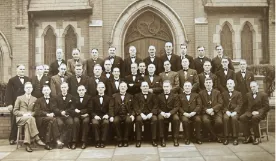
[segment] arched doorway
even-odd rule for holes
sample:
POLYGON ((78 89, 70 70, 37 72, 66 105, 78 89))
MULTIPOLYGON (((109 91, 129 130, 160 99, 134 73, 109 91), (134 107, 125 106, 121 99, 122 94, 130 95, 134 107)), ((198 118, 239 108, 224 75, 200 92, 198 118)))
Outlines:
POLYGON ((135 19, 131 24, 126 32, 124 45, 125 57, 128 55, 128 50, 129 46, 135 46, 137 49, 137 56, 143 59, 148 56, 148 47, 153 44, 156 48, 156 55, 159 56, 164 53, 164 46, 167 41, 173 42, 173 37, 170 29, 166 22, 160 17, 154 13, 150 11, 147 11, 142 14, 135 19))

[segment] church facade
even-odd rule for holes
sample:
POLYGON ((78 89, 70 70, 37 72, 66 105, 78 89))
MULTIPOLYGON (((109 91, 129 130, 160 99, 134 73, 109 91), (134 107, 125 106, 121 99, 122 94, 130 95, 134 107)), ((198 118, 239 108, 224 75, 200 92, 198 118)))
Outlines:
POLYGON ((148 45, 152 45, 156 46, 158 56, 164 54, 164 44, 169 41, 173 42, 174 52, 179 55, 180 45, 185 42, 188 43, 188 54, 192 56, 197 56, 196 50, 197 46, 201 45, 205 47, 206 55, 212 59, 215 55, 214 48, 218 43, 223 46, 225 54, 229 56, 234 61, 238 61, 245 58, 249 64, 257 64, 266 63, 275 64, 275 0, 115 0, 4 0, 0 0, 0 81, 5 82, 11 77, 16 74, 15 67, 18 63, 26 65, 27 72, 29 76, 34 75, 36 64, 49 64, 55 60, 55 52, 57 48, 62 48, 65 54, 65 59, 71 58, 71 53, 73 48, 80 48, 83 58, 90 58, 90 49, 95 48, 99 49, 100 57, 106 57, 108 48, 111 45, 117 47, 117 55, 124 58, 128 53, 128 47, 132 45, 136 46, 137 50, 137 54, 141 59, 147 56, 148 45))

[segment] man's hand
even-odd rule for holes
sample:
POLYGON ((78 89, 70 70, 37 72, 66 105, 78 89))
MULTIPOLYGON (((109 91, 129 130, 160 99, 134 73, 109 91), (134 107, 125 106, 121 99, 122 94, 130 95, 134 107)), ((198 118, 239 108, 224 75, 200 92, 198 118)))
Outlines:
POLYGON ((13 108, 13 105, 8 105, 10 106, 7 106, 9 111, 12 112, 13 108))
POLYGON ((133 123, 134 120, 134 116, 132 115, 130 115, 130 117, 133 123))
POLYGON ((63 111, 62 110, 61 115, 65 116, 67 114, 65 113, 67 112, 63 111))
POLYGON ((153 93, 153 89, 149 89, 149 91, 147 92, 153 93))
POLYGON ((192 117, 196 115, 196 112, 191 112, 190 115, 192 117))
POLYGON ((214 114, 214 112, 211 112, 210 115, 213 116, 214 114))
POLYGON ((184 116, 189 118, 189 114, 186 112, 183 113, 184 116))
POLYGON ((144 121, 145 119, 146 121, 147 117, 145 114, 141 113, 140 115, 144 121))
POLYGON ((210 108, 206 110, 206 113, 210 115, 211 115, 212 111, 213 113, 213 108, 210 108))
POLYGON ((150 113, 147 115, 147 119, 151 119, 151 118, 153 115, 154 114, 150 113))
POLYGON ((102 120, 101 119, 100 117, 96 115, 95 117, 94 115, 94 119, 98 120, 102 120))
POLYGON ((237 115, 237 112, 235 111, 234 112, 233 111, 231 115, 233 118, 233 116, 237 115))
POLYGON ((226 111, 226 115, 229 117, 233 116, 232 115, 230 111, 226 111))
POLYGON ((165 117, 165 112, 161 112, 160 114, 164 117, 165 117))
POLYGON ((54 117, 54 114, 53 113, 49 113, 45 115, 48 117, 54 117))
POLYGON ((102 117, 104 119, 108 119, 109 117, 107 114, 102 117))
POLYGON ((258 111, 254 111, 253 110, 252 115, 258 115, 260 113, 258 111))
POLYGON ((164 113, 166 114, 166 118, 168 118, 172 115, 171 114, 169 111, 168 113, 164 113))
POLYGON ((80 116, 82 117, 85 118, 83 117, 88 117, 89 115, 87 113, 80 116))
POLYGON ((80 113, 80 110, 79 109, 75 109, 76 114, 77 113, 80 113))
POLYGON ((24 113, 23 116, 26 117, 30 117, 32 115, 29 113, 24 113))
POLYGON ((109 121, 112 122, 114 121, 114 117, 110 117, 109 121))

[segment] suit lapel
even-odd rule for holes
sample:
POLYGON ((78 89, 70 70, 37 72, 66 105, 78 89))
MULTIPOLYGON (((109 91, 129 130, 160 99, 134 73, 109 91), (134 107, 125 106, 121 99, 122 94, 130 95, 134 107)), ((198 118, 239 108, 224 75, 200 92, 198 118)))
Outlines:
POLYGON ((168 97, 167 102, 168 104, 172 99, 172 94, 170 93, 168 97))

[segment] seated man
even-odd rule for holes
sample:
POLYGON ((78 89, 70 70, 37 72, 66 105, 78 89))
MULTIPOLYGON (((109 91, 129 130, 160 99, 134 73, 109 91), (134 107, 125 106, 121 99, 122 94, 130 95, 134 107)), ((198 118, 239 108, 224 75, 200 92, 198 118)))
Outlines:
POLYGON ((238 145, 239 123, 238 121, 239 115, 240 110, 242 106, 242 97, 241 93, 235 90, 234 91, 235 84, 234 80, 230 79, 228 80, 227 81, 227 85, 228 91, 226 91, 222 93, 223 105, 223 115, 224 131, 224 135, 225 139, 223 143, 225 145, 227 145, 229 142, 229 127, 231 123, 232 134, 234 139, 233 145, 238 145))
POLYGON ((135 125, 136 137, 137 142, 136 143, 136 147, 140 147, 141 145, 141 141, 142 127, 144 122, 149 121, 151 126, 152 141, 152 145, 156 147, 157 146, 156 139, 157 118, 157 100, 155 95, 151 93, 149 93, 149 86, 147 82, 145 81, 144 80, 141 84, 141 88, 140 86, 142 92, 135 95, 134 98, 133 105, 136 115, 136 121, 135 125))
POLYGON ((75 102, 75 98, 70 94, 68 92, 68 87, 69 89, 68 83, 64 82, 62 82, 60 88, 62 93, 56 96, 57 103, 57 107, 54 113, 57 118, 57 122, 59 126, 59 129, 61 133, 61 141, 66 143, 68 149, 71 149, 72 142, 72 135, 76 129, 76 126, 74 122, 73 121, 72 113, 71 110, 75 108, 74 107, 73 103, 75 102))
POLYGON ((63 145, 63 143, 59 140, 60 136, 59 128, 58 127, 57 120, 54 116, 54 112, 57 107, 57 103, 55 98, 50 97, 50 95, 51 91, 49 86, 45 86, 42 88, 42 92, 44 96, 40 98, 38 98, 35 104, 35 112, 37 127, 39 127, 39 132, 41 133, 45 133, 45 143, 46 141, 45 149, 47 150, 51 150, 52 148, 50 144, 52 140, 56 141, 57 144, 60 149, 63 145))
POLYGON ((31 139, 34 139, 37 144, 43 146, 45 145, 40 139, 38 135, 38 132, 39 134, 36 124, 34 116, 33 118, 34 112, 34 106, 35 102, 37 99, 31 95, 33 88, 31 83, 30 82, 26 82, 24 86, 25 95, 24 95, 17 97, 13 111, 13 112, 16 117, 16 121, 17 125, 23 125, 24 127, 24 143, 26 146, 26 150, 27 152, 31 152, 33 151, 31 147, 30 148, 31 139), (24 103, 27 102, 29 103, 24 103))
POLYGON ((103 82, 99 82, 97 85, 97 87, 98 95, 92 98, 92 112, 91 114, 93 130, 94 132, 96 144, 95 147, 98 148, 100 147, 103 148, 105 147, 105 144, 108 132, 109 124, 109 118, 108 114, 109 110, 109 103, 111 98, 109 96, 105 95, 105 85, 103 82))
POLYGON ((158 114, 159 130, 159 134, 161 139, 161 146, 164 147, 166 146, 165 138, 164 133, 165 128, 164 127, 164 121, 167 120, 172 123, 172 129, 174 142, 174 146, 179 146, 178 140, 179 126, 180 125, 179 118, 177 114, 178 109, 179 111, 180 103, 177 94, 174 94, 171 92, 172 86, 169 80, 167 80, 163 82, 163 87, 164 93, 159 94, 157 99, 159 104, 158 105, 159 109, 158 114))
POLYGON ((182 94, 179 94, 180 104, 179 112, 180 120, 182 121, 183 129, 184 130, 186 139, 185 140, 185 144, 188 145, 190 144, 190 134, 191 136, 190 126, 191 122, 193 124, 196 132, 196 143, 198 144, 202 144, 200 135, 201 127, 201 101, 200 96, 196 93, 192 93, 192 86, 191 82, 185 82, 183 87, 184 91, 182 94))
POLYGON ((258 126, 259 122, 266 117, 267 113, 269 110, 269 103, 268 96, 266 93, 258 91, 259 87, 257 82, 256 81, 252 81, 250 84, 251 92, 247 93, 248 105, 248 106, 245 113, 240 117, 240 120, 243 125, 244 129, 245 140, 242 142, 245 144, 250 142, 251 140, 252 142, 252 138, 250 135, 250 129, 249 120, 251 120, 251 122, 254 134, 254 138, 253 145, 258 145, 260 136, 258 126))
POLYGON ((114 125, 117 137, 118 145, 118 147, 128 147, 129 130, 132 126, 132 122, 134 121, 134 114, 133 107, 132 99, 133 101, 133 96, 127 93, 127 85, 125 82, 121 82, 119 86, 119 88, 120 92, 118 93, 113 94, 113 96, 110 102, 109 106, 109 110, 110 122, 114 122, 114 125), (122 136, 121 127, 121 122, 124 122, 124 133, 122 136))
POLYGON ((205 81, 205 87, 206 89, 201 91, 199 94, 201 98, 202 102, 202 119, 204 127, 205 128, 207 128, 211 135, 210 141, 211 140, 215 140, 220 143, 222 142, 221 140, 215 132, 215 130, 223 129, 222 128, 223 123, 222 120, 222 112, 221 110, 223 102, 221 95, 219 91, 212 88, 213 86, 213 82, 211 78, 206 78, 205 81))
POLYGON ((81 85, 79 87, 78 85, 77 91, 79 96, 76 99, 76 101, 74 105, 75 109, 73 111, 74 118, 74 122, 76 125, 76 130, 74 134, 73 135, 73 140, 72 149, 75 149, 76 147, 76 143, 78 140, 79 139, 80 127, 82 127, 82 136, 81 138, 82 144, 81 148, 84 149, 86 148, 88 135, 89 129, 89 125, 90 121, 89 112, 91 111, 92 107, 92 101, 91 96, 86 94, 86 90, 85 86, 81 85))

